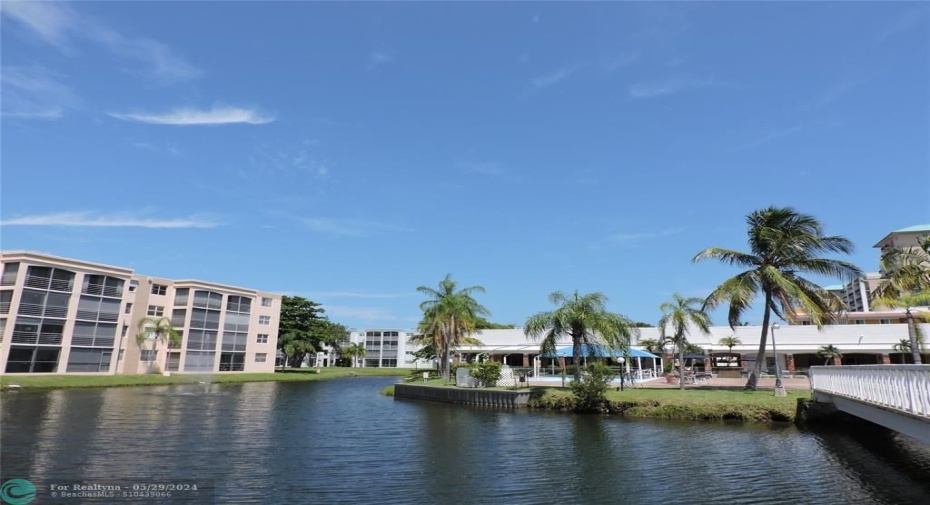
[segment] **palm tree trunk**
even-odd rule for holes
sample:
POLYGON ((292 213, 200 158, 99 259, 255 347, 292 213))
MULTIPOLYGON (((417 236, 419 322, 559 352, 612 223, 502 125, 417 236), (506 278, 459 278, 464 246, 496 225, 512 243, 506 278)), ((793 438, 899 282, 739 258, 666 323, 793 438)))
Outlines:
POLYGON ((915 325, 915 321, 911 312, 909 307, 906 313, 908 328, 908 332, 911 348, 912 357, 914 361, 914 364, 922 364, 921 349, 917 337, 917 333, 915 325))
POLYGON ((572 361, 574 369, 573 374, 573 380, 578 383, 581 379, 581 365, 580 361, 582 350, 581 342, 579 337, 573 336, 573 361, 572 361))
POLYGON ((762 367, 765 362, 765 354, 766 350, 768 329, 771 315, 770 306, 772 299, 772 295, 770 290, 766 290, 765 297, 765 302, 761 337, 756 362, 743 389, 752 390, 757 390, 758 379, 762 371, 762 367))
POLYGON ((679 386, 680 390, 684 390, 685 379, 684 370, 684 348, 683 335, 679 335, 675 338, 677 338, 679 350, 679 386))

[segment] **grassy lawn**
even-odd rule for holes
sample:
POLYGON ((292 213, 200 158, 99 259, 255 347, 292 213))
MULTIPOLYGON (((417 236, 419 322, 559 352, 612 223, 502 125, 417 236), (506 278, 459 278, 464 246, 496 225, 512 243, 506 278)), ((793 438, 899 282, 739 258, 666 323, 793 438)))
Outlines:
POLYGON ((212 383, 232 383, 278 381, 312 381, 355 376, 407 376, 411 371, 407 369, 387 368, 349 368, 331 367, 321 369, 318 375, 313 368, 289 369, 272 373, 218 373, 209 375, 199 374, 174 374, 168 377, 153 374, 145 375, 61 375, 55 374, 23 376, 0 376, 0 389, 7 389, 9 385, 15 384, 24 388, 57 388, 135 386, 183 384, 208 380, 212 383))
MULTIPOLYGON (((784 421, 794 421, 798 398, 810 399, 810 391, 789 391, 787 397, 774 397, 772 390, 750 391, 727 389, 695 388, 682 391, 674 389, 644 389, 609 390, 606 396, 611 405, 611 412, 633 417, 648 417, 672 419, 707 420, 784 421)), ((570 391, 559 388, 536 388, 540 394, 534 401, 533 407, 558 410, 571 410, 573 397, 570 391)))

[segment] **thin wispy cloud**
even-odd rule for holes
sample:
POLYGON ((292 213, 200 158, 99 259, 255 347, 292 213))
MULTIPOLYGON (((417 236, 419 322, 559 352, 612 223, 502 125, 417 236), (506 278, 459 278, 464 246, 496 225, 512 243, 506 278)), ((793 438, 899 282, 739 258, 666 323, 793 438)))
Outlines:
POLYGON ((821 96, 803 109, 810 110, 815 110, 823 108, 836 102, 855 89, 871 80, 872 75, 853 78, 846 78, 839 81, 830 86, 821 96))
POLYGON ((80 101, 70 88, 60 82, 59 77, 41 67, 36 66, 28 67, 5 66, 0 69, 0 82, 3 88, 2 107, 0 111, 3 116, 19 118, 53 120, 62 117, 67 109, 77 106, 80 101))
POLYGON ((879 44, 889 38, 908 31, 917 26, 927 18, 930 11, 924 3, 923 8, 915 8, 908 11, 898 18, 877 35, 875 40, 879 44))
POLYGON ((627 53, 623 55, 603 58, 602 59, 600 64, 602 69, 608 72, 613 72, 633 65, 639 61, 641 55, 638 53, 627 53))
POLYGON ((782 138, 790 136, 800 132, 805 129, 805 125, 801 124, 798 124, 793 126, 768 133, 760 136, 738 147, 744 149, 759 147, 782 138))
POLYGON ((107 112, 108 115, 121 120, 163 125, 178 125, 182 126, 199 125, 249 124, 256 125, 269 123, 275 120, 274 116, 264 114, 254 109, 250 109, 234 107, 215 107, 208 110, 201 110, 190 108, 178 108, 166 113, 127 113, 107 112))
POLYGON ((532 80, 532 84, 535 89, 542 89, 556 84, 568 78, 579 70, 579 66, 566 66, 568 67, 563 67, 547 74, 537 77, 532 80))
POLYGON ((327 179, 332 171, 332 163, 316 154, 316 148, 320 142, 314 139, 306 139, 295 145, 278 142, 272 143, 264 143, 256 147, 249 159, 253 168, 263 175, 300 174, 307 174, 317 179, 327 179))
POLYGON ((167 144, 163 146, 162 145, 149 142, 134 141, 130 144, 136 148, 177 156, 181 154, 181 150, 172 144, 167 144))
POLYGON ((184 218, 157 218, 139 217, 128 214, 103 214, 88 212, 61 212, 56 213, 13 217, 0 221, 0 226, 46 226, 69 227, 122 227, 168 229, 191 228, 212 228, 219 225, 216 221, 196 216, 184 218))
POLYGON ((371 70, 390 63, 394 60, 393 54, 385 50, 375 50, 370 53, 368 57, 366 69, 371 70))
POLYGON ((164 84, 170 84, 199 77, 202 72, 161 42, 146 38, 125 35, 97 20, 81 14, 63 2, 40 2, 10 1, 3 4, 0 14, 21 24, 47 43, 55 46, 68 54, 78 53, 74 40, 83 40, 99 46, 119 58, 138 61, 143 67, 138 73, 149 81, 164 84))
POLYGON ((357 319, 366 322, 395 321, 399 319, 396 315, 385 309, 376 307, 356 307, 340 305, 324 305, 325 313, 333 318, 348 318, 357 319))
POLYGON ((495 161, 478 162, 470 161, 461 161, 457 163, 458 167, 466 172, 491 177, 508 180, 519 180, 514 174, 500 163, 495 161))
POLYGON ((300 218, 299 221, 303 223, 308 229, 317 232, 349 237, 365 237, 383 233, 396 232, 407 232, 412 231, 408 228, 388 223, 374 221, 353 219, 311 218, 300 218))
POLYGON ((628 88, 629 96, 633 98, 650 98, 678 93, 697 88, 702 88, 724 86, 729 84, 719 80, 714 77, 706 77, 704 78, 676 78, 663 81, 653 82, 646 82, 634 84, 628 88))

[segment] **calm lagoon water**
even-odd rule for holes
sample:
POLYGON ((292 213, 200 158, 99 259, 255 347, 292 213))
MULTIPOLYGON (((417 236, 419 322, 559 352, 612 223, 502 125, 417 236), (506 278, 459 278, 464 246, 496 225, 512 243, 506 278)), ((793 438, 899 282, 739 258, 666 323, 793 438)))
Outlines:
MULTIPOLYGON (((535 504, 539 503, 670 504, 734 503, 745 504, 930 504, 930 448, 897 436, 857 440, 847 435, 802 432, 789 425, 776 427, 707 423, 682 423, 531 412, 509 412, 398 400, 380 395, 379 389, 397 378, 354 378, 310 383, 260 383, 212 386, 206 395, 198 385, 183 386, 11 392, 0 395, 0 467, 3 479, 24 478, 37 482, 184 482, 215 486, 215 503, 354 503, 535 504)), ((204 500, 178 495, 161 503, 198 503, 204 500)), ((133 503, 129 500, 84 501, 88 503, 133 503)))

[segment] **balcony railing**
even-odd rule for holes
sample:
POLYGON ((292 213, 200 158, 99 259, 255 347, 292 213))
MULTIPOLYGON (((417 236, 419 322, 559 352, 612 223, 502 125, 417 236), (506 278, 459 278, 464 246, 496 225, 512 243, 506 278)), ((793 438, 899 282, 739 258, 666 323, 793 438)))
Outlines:
POLYGON ((53 279, 46 277, 31 275, 27 275, 24 286, 57 291, 64 291, 68 292, 72 291, 73 279, 64 280, 60 279, 53 279))
POLYGON ((8 273, 4 274, 0 278, 0 286, 11 286, 15 285, 17 275, 16 271, 12 273, 8 273))
POLYGON ((11 306, 10 302, 4 302, 0 303, 0 314, 8 314, 11 306))
POLYGON ((811 387, 815 391, 837 395, 872 404, 909 413, 917 416, 930 417, 930 365, 864 365, 862 366, 815 366, 810 368, 811 387))
POLYGON ((97 284, 87 284, 82 288, 82 293, 86 294, 97 295, 116 298, 122 298, 123 292, 121 287, 114 287, 97 284))
POLYGON ((21 315, 56 318, 67 318, 68 307, 47 306, 36 304, 24 303, 20 303, 18 310, 18 314, 21 315))
POLYGON ((12 337, 12 343, 27 344, 31 344, 35 345, 39 344, 48 345, 61 345, 62 341, 62 334, 58 333, 46 333, 19 331, 14 331, 12 337))
POLYGON ((89 347, 101 347, 112 348, 114 344, 114 338, 99 337, 81 336, 73 335, 71 343, 72 346, 89 347))
POLYGON ((78 319, 94 321, 99 321, 114 322, 118 320, 120 314, 117 312, 111 313, 94 311, 78 310, 75 317, 78 319))

